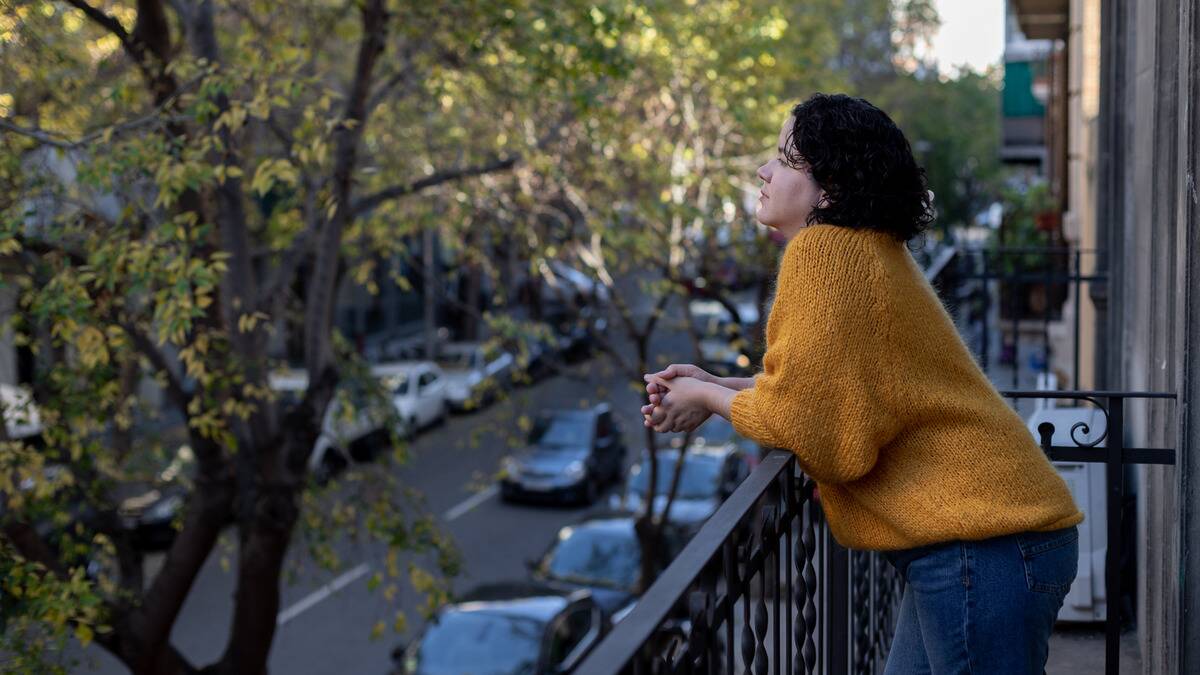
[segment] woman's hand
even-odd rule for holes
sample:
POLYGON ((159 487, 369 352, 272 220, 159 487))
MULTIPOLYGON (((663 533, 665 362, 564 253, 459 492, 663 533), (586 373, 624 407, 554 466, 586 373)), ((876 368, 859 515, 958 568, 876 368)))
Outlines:
POLYGON ((661 371, 644 375, 647 382, 647 391, 651 405, 657 405, 661 400, 661 395, 666 392, 657 382, 651 379, 656 377, 668 381, 678 377, 694 378, 702 382, 717 384, 718 378, 693 364, 671 364, 661 371))
POLYGON ((710 390, 718 385, 692 377, 675 375, 669 382, 658 375, 645 375, 650 387, 655 386, 655 393, 651 395, 652 404, 642 407, 646 427, 651 427, 660 433, 673 432, 690 432, 709 418, 713 412, 709 406, 710 390))

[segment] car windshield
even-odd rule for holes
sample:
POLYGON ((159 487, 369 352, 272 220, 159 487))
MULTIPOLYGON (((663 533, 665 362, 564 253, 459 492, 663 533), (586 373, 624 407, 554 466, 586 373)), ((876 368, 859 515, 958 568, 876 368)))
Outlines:
POLYGON ((465 350, 463 351, 451 351, 443 352, 437 357, 436 362, 445 369, 454 370, 468 370, 475 366, 474 352, 465 350))
POLYGON ((575 448, 589 444, 591 435, 591 426, 590 419, 580 416, 555 416, 540 418, 535 425, 530 436, 530 444, 535 444, 543 447, 560 448, 570 447, 575 448))
POLYGON ((402 396, 408 394, 412 378, 406 373, 398 373, 400 374, 390 375, 382 378, 382 383, 385 389, 395 395, 402 396))
MULTIPOLYGON (((702 499, 714 497, 718 490, 722 462, 717 458, 706 456, 687 455, 684 462, 676 497, 687 499, 702 499)), ((670 489, 678 454, 671 451, 660 453, 658 460, 658 471, 655 495, 666 495, 670 489)), ((629 483, 629 491, 639 495, 645 494, 649 480, 650 464, 648 459, 644 459, 638 471, 631 476, 629 483)))
POLYGON ((636 583, 640 567, 640 549, 631 525, 628 529, 576 529, 558 543, 549 555, 547 571, 550 576, 561 580, 588 585, 597 585, 625 589, 633 588, 636 583))
POLYGON ((465 672, 474 675, 518 675, 534 673, 539 655, 544 624, 537 619, 485 611, 462 612, 449 610, 426 632, 419 649, 417 672, 423 675, 457 675, 465 672))

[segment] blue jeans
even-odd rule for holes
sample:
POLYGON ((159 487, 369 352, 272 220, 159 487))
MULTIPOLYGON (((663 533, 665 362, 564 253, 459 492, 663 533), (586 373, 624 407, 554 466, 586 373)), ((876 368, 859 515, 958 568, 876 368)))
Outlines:
POLYGON ((974 674, 1035 675, 1043 673, 1048 654, 1048 640, 1058 612, 1078 570, 1078 529, 1072 527, 1050 532, 1031 532, 977 541, 952 542, 885 554, 906 581, 896 631, 886 665, 884 675, 941 675, 974 674))

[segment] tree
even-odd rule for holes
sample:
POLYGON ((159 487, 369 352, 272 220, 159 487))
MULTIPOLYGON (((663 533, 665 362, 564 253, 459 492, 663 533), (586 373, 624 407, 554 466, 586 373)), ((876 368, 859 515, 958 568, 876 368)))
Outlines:
MULTIPOLYGON (((770 278, 778 248, 767 243, 745 210, 746 196, 756 194, 755 170, 771 147, 796 93, 840 84, 840 73, 826 69, 838 42, 822 12, 830 7, 819 2, 786 6, 767 2, 713 2, 646 5, 623 35, 633 66, 628 76, 606 89, 584 123, 570 127, 569 148, 538 174, 526 193, 554 195, 551 205, 528 218, 518 202, 505 205, 520 229, 514 234, 539 243, 533 258, 567 257, 601 282, 632 281, 612 288, 615 335, 601 340, 613 364, 644 396, 643 374, 681 356, 656 353, 654 342, 664 326, 673 327, 667 318, 673 298, 685 304, 695 291, 722 302, 738 315, 725 289, 715 282, 705 289, 694 283, 708 256, 729 256, 761 266, 760 283, 770 278), (714 245, 729 233, 729 247, 714 245)), ((645 507, 636 522, 642 550, 641 587, 648 588, 667 561, 661 543, 670 503, 661 514, 653 512, 658 466, 651 461, 645 507)), ((644 446, 653 454, 657 446, 656 433, 646 428, 644 446)))
POLYGON ((965 69, 951 77, 938 77, 936 73, 923 75, 899 74, 881 86, 870 98, 891 115, 913 144, 918 163, 925 167, 930 187, 935 193, 938 224, 946 231, 953 227, 972 224, 975 216, 1000 197, 1003 172, 998 153, 1000 87, 997 70, 976 74, 965 69))
MULTIPOLYGON (((404 283, 387 264, 408 255, 408 241, 435 229, 473 274, 464 294, 469 310, 479 274, 505 274, 491 253, 528 246, 530 275, 546 259, 569 256, 602 280, 639 276, 638 291, 613 298, 625 342, 608 350, 635 386, 656 363, 652 340, 672 297, 690 296, 707 257, 733 255, 739 264, 770 270, 776 249, 742 233, 754 227, 743 206, 755 169, 794 100, 817 88, 842 88, 854 79, 837 61, 858 32, 839 33, 847 9, 834 0, 783 6, 767 2, 477 0, 469 3, 300 0, 283 11, 263 0, 103 0, 12 0, 0 15, 0 245, 6 288, 21 296, 14 334, 38 357, 31 394, 44 422, 43 444, 0 438, 4 590, 15 602, 5 636, 9 652, 38 659, 38 634, 98 641, 138 674, 200 671, 169 644, 170 629, 204 560, 230 520, 237 530, 237 588, 227 649, 206 672, 262 673, 272 643, 285 552, 299 532, 317 560, 336 566, 330 531, 357 530, 386 542, 392 554, 414 553, 409 585, 437 602, 456 563, 450 545, 384 472, 362 472, 328 488, 315 486, 305 461, 341 382, 365 380, 362 364, 331 328, 336 293, 342 282, 374 287, 382 277, 404 283), (111 486, 168 456, 182 440, 195 452, 197 472, 165 564, 146 587, 140 555, 116 525, 111 486), (290 342, 311 383, 299 402, 278 401, 267 384, 290 342), (158 436, 144 421, 159 412, 137 394, 145 377, 156 382, 183 426, 183 439, 158 436), (80 502, 99 515, 85 527, 70 510, 80 502), (732 252, 715 244, 731 231, 732 252)), ((874 0, 865 16, 895 19, 893 3, 874 0)), ((648 586, 662 561, 650 554, 642 578, 648 586)), ((646 512, 640 529, 652 534, 662 525, 646 512)), ((726 289, 708 283, 702 293, 726 301, 726 289)), ((381 578, 385 594, 399 581, 381 578)))
MULTIPOLYGON (((136 3, 12 2, 4 8, 0 126, 4 131, 1 251, 16 267, 5 283, 19 292, 21 311, 12 322, 18 338, 39 356, 33 398, 45 423, 44 446, 8 440, 0 460, 6 593, 23 599, 7 627, 5 649, 18 655, 14 667, 37 668, 39 634, 95 639, 136 673, 198 672, 168 641, 172 624, 226 521, 235 523, 238 545, 232 627, 225 652, 205 672, 263 673, 275 629, 283 560, 297 525, 353 527, 387 542, 391 551, 423 553, 439 575, 454 572, 454 554, 446 539, 379 472, 364 476, 357 489, 316 490, 305 466, 324 414, 355 362, 332 330, 333 303, 342 278, 365 280, 379 257, 401 246, 395 221, 422 222, 436 201, 454 202, 454 185, 532 163, 558 141, 558 128, 588 106, 590 92, 624 67, 615 35, 627 19, 624 5, 576 2, 428 4, 364 0, 355 3, 297 2, 281 13, 273 3, 140 0, 136 3), (141 558, 115 525, 112 483, 169 449, 137 422, 153 413, 134 392, 142 375, 158 382, 185 429, 198 466, 178 530, 160 570, 143 591, 141 558), (297 337, 310 383, 299 402, 277 401, 268 384, 277 329, 297 337), (67 508, 81 501, 102 516, 85 528, 67 508), (115 560, 117 571, 88 578, 87 561, 115 560), (47 519, 57 527, 49 538, 38 527, 47 519), (441 191, 449 200, 411 200, 441 191)), ((437 601, 445 586, 414 560, 410 585, 437 601)), ((337 564, 326 539, 309 539, 320 560, 337 564)))

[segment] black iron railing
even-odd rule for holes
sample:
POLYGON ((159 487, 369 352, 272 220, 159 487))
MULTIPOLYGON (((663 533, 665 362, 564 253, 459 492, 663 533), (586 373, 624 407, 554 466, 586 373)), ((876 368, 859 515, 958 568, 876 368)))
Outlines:
MULTIPOLYGON (((902 589, 897 573, 878 553, 843 549, 832 540, 813 495, 813 483, 802 474, 791 452, 772 451, 705 525, 639 601, 638 605, 597 647, 577 671, 579 675, 704 673, 871 674, 881 672, 894 630, 902 589)), ((1108 601, 1106 673, 1118 673, 1120 572, 1123 465, 1140 463, 1173 464, 1174 450, 1124 447, 1126 407, 1130 399, 1174 399, 1171 393, 1013 391, 1004 394, 1013 399, 1077 399, 1096 406, 1105 423, 1102 430, 1076 423, 1069 431, 1072 445, 1052 445, 1055 430, 1048 424, 1039 428, 1043 448, 1052 460, 1071 462, 1104 462, 1108 468, 1107 532, 1108 538, 1106 588, 1108 601)))
POLYGON ((1168 448, 1126 448, 1126 421, 1129 401, 1175 400, 1174 393, 1089 391, 1010 391, 1003 394, 1011 399, 1064 400, 1084 401, 1096 408, 1103 418, 1103 428, 1097 429, 1083 421, 1074 422, 1068 432, 1071 445, 1054 445, 1053 440, 1056 430, 1054 424, 1043 421, 1037 428, 1041 446, 1052 461, 1079 463, 1104 463, 1106 468, 1106 504, 1105 523, 1107 534, 1107 545, 1105 554, 1106 632, 1105 652, 1106 674, 1113 675, 1119 672, 1118 664, 1121 626, 1120 600, 1122 587, 1121 564, 1127 543, 1123 536, 1123 505, 1126 491, 1124 466, 1143 464, 1174 465, 1176 460, 1176 450, 1168 448))
POLYGON ((1072 365, 1070 381, 1060 384, 1076 389, 1080 388, 1082 299, 1096 286, 1106 283, 1107 276, 1096 267, 1103 254, 1101 250, 1061 247, 995 247, 983 249, 946 248, 945 259, 927 268, 927 276, 956 320, 961 333, 986 372, 996 365, 1009 367, 1004 385, 1015 389, 1022 386, 1022 374, 1051 372, 1054 346, 1051 336, 1053 324, 1070 322, 1062 328, 1071 335, 1070 360, 1072 365), (1063 311, 1069 300, 1072 311, 1063 311), (1029 336, 1023 347, 1022 335, 1029 336))
POLYGON ((602 642, 577 671, 581 675, 608 673, 783 673, 870 672, 880 666, 886 653, 899 596, 899 579, 877 554, 847 551, 832 541, 813 496, 813 483, 800 473, 793 454, 776 450, 769 454, 647 591, 634 609, 602 642))

